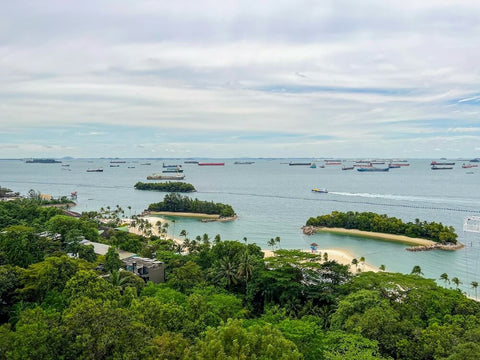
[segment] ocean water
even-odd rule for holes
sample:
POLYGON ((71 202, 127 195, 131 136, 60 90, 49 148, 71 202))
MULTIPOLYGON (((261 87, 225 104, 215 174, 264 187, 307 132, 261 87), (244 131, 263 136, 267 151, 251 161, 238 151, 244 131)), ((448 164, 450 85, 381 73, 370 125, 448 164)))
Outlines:
MULTIPOLYGON (((225 166, 204 167, 193 164, 184 164, 183 160, 129 159, 118 167, 110 167, 110 159, 77 159, 63 161, 64 167, 59 164, 30 164, 17 160, 0 160, 0 185, 25 194, 31 189, 56 196, 69 195, 73 190, 78 192, 76 211, 97 210, 101 207, 118 205, 125 209, 126 215, 138 214, 151 203, 161 201, 165 193, 134 190, 133 185, 138 181, 147 181, 145 176, 162 170, 162 163, 183 165, 186 177, 184 181, 191 183, 199 190, 193 196, 200 199, 231 204, 238 215, 238 220, 224 223, 203 223, 197 220, 177 218, 168 231, 177 235, 184 229, 193 237, 207 233, 213 238, 218 233, 225 239, 241 240, 245 237, 263 248, 268 248, 267 242, 270 238, 280 236, 282 248, 308 248, 310 243, 315 242, 322 248, 335 248, 345 250, 358 257, 364 256, 367 262, 377 266, 385 264, 388 271, 409 273, 414 265, 420 265, 425 276, 436 279, 445 271, 451 278, 457 276, 463 283, 462 290, 472 293, 470 281, 480 281, 480 234, 467 233, 462 230, 465 216, 480 216, 480 168, 461 169, 461 161, 457 161, 454 170, 432 171, 429 166, 431 159, 409 161, 410 166, 384 172, 362 173, 355 170, 342 171, 340 165, 314 169, 304 166, 289 166, 287 159, 252 159, 256 163, 249 165, 233 165, 235 159, 225 159, 225 166), (300 229, 310 217, 336 211, 369 211, 398 217, 405 221, 413 221, 416 217, 423 221, 437 221, 455 228, 465 248, 457 251, 407 252, 404 244, 324 233, 306 237, 300 229), (328 188, 328 194, 310 192, 313 187, 328 188), (103 168, 104 173, 87 173, 86 169, 103 168), (148 162, 152 165, 141 165, 148 162)), ((343 164, 353 164, 350 160, 343 164)))

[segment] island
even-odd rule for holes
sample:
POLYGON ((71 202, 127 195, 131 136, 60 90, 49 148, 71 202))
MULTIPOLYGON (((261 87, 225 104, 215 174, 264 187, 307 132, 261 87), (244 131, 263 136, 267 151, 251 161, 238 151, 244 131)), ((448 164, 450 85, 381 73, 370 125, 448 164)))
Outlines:
POLYGON ((174 193, 166 194, 163 201, 149 205, 148 210, 150 212, 159 212, 163 214, 174 216, 175 215, 208 218, 215 220, 235 219, 236 215, 231 205, 198 200, 199 199, 194 199, 174 193))
POLYGON ((446 226, 441 223, 421 221, 417 219, 413 222, 404 223, 402 220, 395 217, 390 217, 385 214, 378 214, 370 212, 342 212, 334 211, 330 214, 317 216, 318 217, 311 217, 303 228, 303 232, 308 235, 322 231, 387 240, 392 241, 397 241, 412 244, 416 246, 407 250, 414 251, 436 249, 456 250, 464 246, 461 244, 457 243, 457 234, 452 226, 446 226))
POLYGON ((176 192, 181 192, 185 193, 190 192, 195 192, 196 190, 192 184, 183 182, 169 182, 151 183, 137 182, 134 186, 135 189, 140 190, 149 190, 167 192, 171 193, 176 192))

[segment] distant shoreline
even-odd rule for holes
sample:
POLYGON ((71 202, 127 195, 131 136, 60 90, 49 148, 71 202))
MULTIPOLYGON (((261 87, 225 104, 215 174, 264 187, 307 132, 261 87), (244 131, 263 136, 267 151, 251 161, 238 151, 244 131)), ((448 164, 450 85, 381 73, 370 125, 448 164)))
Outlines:
POLYGON ((388 241, 398 242, 411 245, 421 246, 423 250, 427 250, 437 248, 447 250, 456 250, 464 247, 464 245, 459 243, 450 245, 446 245, 435 242, 434 241, 420 238, 412 238, 407 236, 366 231, 354 229, 337 228, 317 227, 304 227, 303 229, 304 233, 309 234, 319 232, 327 232, 339 234, 377 239, 388 241))

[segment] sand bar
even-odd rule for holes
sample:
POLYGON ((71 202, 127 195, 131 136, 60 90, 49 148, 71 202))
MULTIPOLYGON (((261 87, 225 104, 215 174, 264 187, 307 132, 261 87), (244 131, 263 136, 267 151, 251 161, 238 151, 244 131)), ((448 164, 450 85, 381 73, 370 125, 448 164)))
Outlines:
POLYGON ((388 241, 401 242, 406 244, 417 245, 429 246, 437 244, 436 242, 430 240, 419 238, 413 238, 406 236, 402 235, 398 235, 383 233, 364 231, 354 229, 334 228, 318 227, 313 229, 317 232, 327 232, 345 235, 365 237, 384 240, 388 241))

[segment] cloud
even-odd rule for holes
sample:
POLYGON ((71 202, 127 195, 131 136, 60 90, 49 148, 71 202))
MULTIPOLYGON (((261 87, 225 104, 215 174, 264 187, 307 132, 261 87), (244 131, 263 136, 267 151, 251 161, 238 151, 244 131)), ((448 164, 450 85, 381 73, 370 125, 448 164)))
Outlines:
MULTIPOLYGON (((288 1, 196 2, 186 1, 164 2, 152 1, 96 2, 88 0, 78 3, 19 0, 5 4, 0 15, 0 115, 3 127, 21 129, 12 135, 16 144, 33 142, 62 146, 67 142, 79 144, 75 136, 80 135, 96 146, 84 147, 85 156, 96 155, 101 146, 107 151, 122 151, 122 142, 145 143, 145 147, 134 146, 137 155, 153 150, 147 143, 154 144, 153 133, 162 143, 159 154, 174 143, 212 155, 228 152, 232 154, 254 153, 258 156, 275 156, 286 143, 293 157, 330 147, 329 153, 352 157, 361 149, 379 155, 405 151, 405 142, 418 142, 419 156, 435 152, 432 139, 445 137, 459 145, 451 148, 471 154, 472 144, 480 140, 475 126, 478 116, 480 78, 476 75, 480 48, 473 46, 480 34, 479 2, 469 0, 454 4, 450 1, 337 1, 328 3, 304 0, 294 4, 288 1), (233 148, 224 147, 221 136, 235 138, 233 148), (62 129, 62 135, 55 135, 53 129, 62 129), (209 141, 218 146, 206 147, 209 141)), ((19 152, 27 156, 36 150, 26 147, 19 152)))

